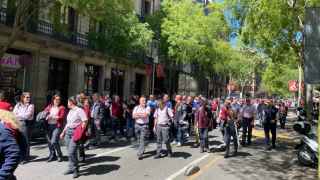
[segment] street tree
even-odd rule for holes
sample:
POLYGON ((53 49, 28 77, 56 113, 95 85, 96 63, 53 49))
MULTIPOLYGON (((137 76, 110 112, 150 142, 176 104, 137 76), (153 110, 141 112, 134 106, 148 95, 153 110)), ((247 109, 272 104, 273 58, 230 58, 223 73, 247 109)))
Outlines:
MULTIPOLYGON (((252 0, 246 0, 242 1, 236 0, 225 0, 229 7, 233 12, 234 17, 240 25, 239 31, 238 32, 243 42, 250 46, 261 48, 265 54, 269 56, 275 63, 281 63, 289 54, 294 54, 291 60, 298 62, 299 76, 299 81, 302 82, 302 72, 304 61, 303 53, 304 49, 303 41, 305 37, 303 32, 304 24, 305 8, 311 6, 320 6, 320 1, 316 0, 258 0, 260 1, 252 0)), ((299 90, 299 101, 302 93, 299 90)))
POLYGON ((8 37, 7 41, 2 44, 0 44, 0 58, 2 58, 5 53, 22 34, 27 31, 28 26, 27 26, 30 21, 30 19, 36 16, 40 9, 45 8, 52 6, 55 2, 57 0, 43 0, 39 1, 33 0, 0 0, 0 8, 5 1, 7 5, 7 13, 9 14, 13 14, 14 16, 13 15, 12 29, 9 36, 8 37))
POLYGON ((220 57, 225 53, 223 47, 226 46, 226 41, 228 40, 229 28, 224 16, 223 6, 219 3, 211 3, 211 5, 207 7, 210 13, 206 14, 202 5, 188 0, 182 0, 178 1, 170 0, 166 0, 161 4, 166 15, 161 26, 161 35, 167 39, 168 47, 168 56, 177 61, 183 63, 197 63, 206 67, 213 67, 219 60, 223 61, 220 57))
POLYGON ((96 49, 104 52, 109 55, 116 57, 127 57, 128 53, 135 53, 143 51, 148 47, 154 35, 153 31, 150 28, 149 24, 141 22, 134 10, 132 0, 58 0, 64 5, 62 6, 72 7, 78 11, 79 13, 90 17, 92 27, 94 30, 98 24, 102 29, 98 32, 93 31, 89 33, 90 45, 96 49))

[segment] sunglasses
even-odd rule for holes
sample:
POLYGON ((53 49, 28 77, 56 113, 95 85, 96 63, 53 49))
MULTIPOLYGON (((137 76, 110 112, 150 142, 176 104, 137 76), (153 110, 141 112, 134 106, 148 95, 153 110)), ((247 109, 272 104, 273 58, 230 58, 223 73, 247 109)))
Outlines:
POLYGON ((24 97, 27 99, 30 99, 30 97, 28 96, 24 97))

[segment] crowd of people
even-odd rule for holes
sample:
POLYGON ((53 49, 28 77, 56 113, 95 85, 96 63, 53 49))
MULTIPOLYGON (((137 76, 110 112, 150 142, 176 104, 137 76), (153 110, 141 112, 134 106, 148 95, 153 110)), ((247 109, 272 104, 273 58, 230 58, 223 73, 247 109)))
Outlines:
POLYGON ((14 179, 13 172, 19 163, 27 163, 30 158, 30 152, 29 139, 34 119, 43 125, 49 149, 48 162, 55 161, 61 162, 64 160, 60 145, 60 140, 64 140, 67 147, 69 166, 64 175, 73 174, 74 179, 79 177, 78 156, 81 161, 85 161, 85 149, 100 148, 102 143, 116 143, 120 140, 130 141, 136 141, 138 145, 137 159, 143 160, 147 140, 155 141, 157 145, 155 159, 173 156, 172 144, 176 147, 185 146, 192 135, 195 140, 192 146, 198 147, 201 153, 210 152, 209 141, 209 132, 216 128, 220 130, 226 146, 225 158, 230 157, 230 145, 233 141, 234 148, 232 155, 236 157, 239 144, 243 146, 250 146, 252 141, 252 130, 255 124, 255 119, 260 120, 258 125, 264 128, 266 149, 276 148, 276 132, 278 119, 281 128, 285 128, 287 113, 290 105, 288 101, 275 101, 271 99, 248 99, 228 98, 224 100, 217 98, 206 98, 200 95, 195 97, 178 95, 171 101, 169 95, 165 94, 160 96, 151 95, 147 97, 143 96, 133 96, 124 102, 119 96, 102 96, 97 92, 89 96, 82 92, 75 96, 68 98, 64 107, 62 97, 57 93, 51 97, 46 107, 34 118, 35 108, 31 101, 31 93, 27 92, 22 93, 20 101, 13 106, 5 101, 4 92, 0 92, 0 152, 9 153, 10 157, 0 154, 0 179, 14 179), (107 136, 107 142, 102 142, 101 134, 107 136), (239 141, 239 133, 242 129, 242 137, 239 141), (161 148, 164 143, 166 147, 166 152, 161 148), (270 142, 270 132, 272 137, 270 142))

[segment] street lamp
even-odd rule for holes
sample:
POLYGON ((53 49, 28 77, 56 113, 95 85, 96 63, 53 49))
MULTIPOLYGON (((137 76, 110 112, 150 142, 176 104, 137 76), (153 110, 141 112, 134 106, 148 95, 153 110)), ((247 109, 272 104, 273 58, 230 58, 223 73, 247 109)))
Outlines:
POLYGON ((151 57, 152 61, 152 80, 151 93, 154 94, 155 84, 155 80, 156 66, 159 62, 158 50, 159 48, 159 41, 155 39, 154 38, 150 44, 149 55, 151 57))

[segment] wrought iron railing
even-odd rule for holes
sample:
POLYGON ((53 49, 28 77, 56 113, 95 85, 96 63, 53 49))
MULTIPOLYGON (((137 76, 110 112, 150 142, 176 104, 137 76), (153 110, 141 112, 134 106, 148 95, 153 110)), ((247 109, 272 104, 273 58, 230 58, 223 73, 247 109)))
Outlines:
MULTIPOLYGON (((31 33, 38 34, 43 36, 47 36, 63 42, 69 43, 80 47, 82 48, 86 48, 90 49, 104 53, 104 50, 100 49, 97 48, 90 43, 90 39, 88 35, 89 34, 83 34, 78 32, 66 31, 59 31, 55 29, 54 24, 43 20, 35 19, 30 19, 27 24, 27 31, 31 33)), ((14 15, 8 12, 6 8, 0 8, 0 23, 8 26, 12 26, 14 22, 14 15)), ((140 52, 130 52, 132 53, 128 53, 127 59, 142 61, 146 58, 144 53, 140 52)), ((142 20, 145 18, 142 16, 140 16, 140 20, 142 20)))

